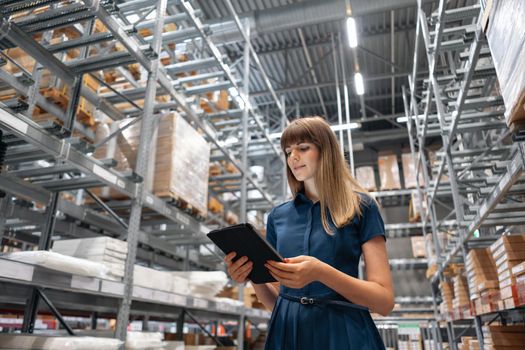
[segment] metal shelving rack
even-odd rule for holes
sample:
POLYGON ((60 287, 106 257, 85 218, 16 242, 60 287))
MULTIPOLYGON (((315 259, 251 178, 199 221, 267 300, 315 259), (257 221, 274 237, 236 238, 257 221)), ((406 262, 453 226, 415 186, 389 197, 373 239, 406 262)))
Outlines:
MULTIPOLYGON (((443 280, 443 271, 453 262, 464 261, 469 248, 486 246, 497 239, 507 228, 525 223, 520 213, 523 206, 520 200, 511 197, 522 192, 525 157, 524 143, 520 140, 508 143, 510 133, 505 124, 503 102, 500 96, 494 96, 496 77, 495 70, 490 58, 490 51, 485 40, 481 24, 483 9, 479 4, 450 10, 446 10, 446 1, 441 0, 434 13, 427 17, 421 1, 418 1, 418 16, 415 49, 412 74, 409 78, 410 92, 403 91, 408 133, 416 169, 421 169, 426 185, 426 193, 419 189, 420 206, 426 208, 422 225, 424 232, 431 233, 437 257, 437 271, 431 280, 434 297, 434 310, 436 319, 444 321, 438 311, 438 283, 443 280), (436 214, 436 197, 441 188, 451 193, 453 208, 447 218, 455 217, 455 225, 452 237, 445 246, 440 246, 438 234, 443 223, 436 214), (438 155, 438 163, 432 170, 432 179, 427 168, 426 143, 433 129, 440 132, 442 146, 438 155), (422 86, 416 86, 415 81, 418 66, 420 37, 423 41, 429 69, 429 76, 422 86), (437 73, 439 65, 444 63, 448 67, 443 74, 437 73), (446 169, 448 181, 442 179, 446 169), (416 95, 422 95, 419 104, 416 95)), ((495 313, 473 317, 475 331, 482 350, 483 346, 482 325, 494 318, 495 313)), ((457 350, 456 323, 446 319, 447 335, 452 349, 457 350)), ((503 319, 524 313, 522 308, 499 313, 503 319)), ((435 338, 436 349, 442 349, 441 339, 435 338)))
MULTIPOLYGON (((15 219, 21 223, 38 218, 41 235, 37 238, 13 231, 13 237, 38 244, 40 249, 49 249, 53 232, 76 237, 85 237, 100 233, 127 239, 129 250, 121 293, 106 293, 101 289, 95 290, 52 285, 53 292, 77 300, 75 307, 82 309, 90 304, 82 302, 85 293, 110 299, 111 309, 117 316, 116 338, 125 339, 130 314, 139 312, 134 305, 146 302, 149 308, 164 310, 167 305, 165 294, 160 299, 136 297, 132 290, 132 271, 137 257, 173 268, 188 267, 190 260, 187 246, 207 243, 203 236, 209 230, 207 225, 145 190, 146 164, 155 117, 161 111, 178 110, 183 117, 199 130, 212 145, 211 160, 227 160, 239 171, 234 177, 241 182, 232 186, 229 177, 215 177, 211 192, 239 192, 241 220, 246 218, 248 190, 257 190, 269 208, 279 196, 268 194, 267 184, 261 184, 250 175, 246 156, 249 150, 248 139, 268 145, 280 163, 282 159, 277 147, 270 138, 267 122, 249 103, 248 86, 250 56, 264 75, 264 71, 249 41, 249 32, 245 31, 230 2, 227 3, 246 42, 243 91, 239 94, 238 74, 229 65, 209 37, 210 29, 200 21, 200 11, 193 8, 189 1, 143 0, 123 2, 88 0, 71 2, 51 1, 18 1, 4 0, 1 4, 0 44, 2 48, 20 47, 38 62, 34 72, 24 71, 16 77, 0 68, 0 82, 26 98, 27 109, 15 110, 4 104, 0 105, 0 125, 4 131, 3 140, 9 146, 6 160, 10 165, 33 164, 0 175, 0 188, 9 195, 0 200, 3 211, 1 228, 15 219), (103 114, 116 121, 128 118, 142 122, 136 167, 132 173, 122 173, 112 169, 111 161, 100 161, 90 156, 91 148, 70 135, 75 131, 93 140, 93 131, 79 123, 75 118, 80 97, 84 97, 103 114), (130 199, 100 203, 102 210, 68 202, 59 196, 60 191, 75 191, 107 185, 130 199), (65 112, 41 95, 38 88, 41 68, 47 69, 70 88, 70 99, 65 112), (238 92, 232 97, 238 105, 238 109, 225 111, 222 117, 213 118, 198 107, 199 98, 202 94, 232 87, 238 92), (116 69, 133 88, 118 91, 105 84, 112 91, 105 94, 96 94, 81 84, 83 77, 94 72, 116 69), (34 106, 40 106, 62 121, 63 125, 40 125, 30 120, 34 106), (55 44, 48 44, 52 31, 65 26, 74 26, 80 37, 55 44), (182 42, 192 46, 192 59, 186 62, 175 62, 174 53, 167 48, 168 44, 182 42), (136 62, 147 76, 146 81, 137 81, 123 67, 136 62), (242 129, 243 133, 241 148, 223 144, 225 139, 242 129), (60 58, 65 51, 80 48, 81 57, 65 63, 60 58), (124 50, 104 55, 104 45, 109 41, 120 44, 124 50), (217 83, 188 87, 183 84, 218 77, 217 83), (46 207, 45 212, 30 210, 26 202, 35 202, 46 207), (162 33, 166 23, 177 23, 180 27, 175 32, 162 33), (155 235, 155 228, 161 224, 168 225, 170 230, 161 235, 155 235), (94 21, 100 21, 109 31, 93 32, 94 21), (123 112, 114 105, 128 101, 134 106, 123 112), (196 76, 178 77, 177 72, 199 70, 196 76), (137 30, 152 27, 152 36, 142 37, 137 30), (160 103, 155 100, 160 95, 169 96, 169 102, 160 103), (99 55, 90 53, 89 47, 100 48, 99 55), (31 35, 42 32, 42 40, 36 41, 31 35), (165 66, 160 60, 167 55, 171 62, 165 66), (144 98, 143 108, 132 102, 144 98), (31 11, 24 17, 13 17, 25 11, 31 11), (133 16, 139 16, 134 24, 128 20, 133 16), (50 162, 51 166, 40 166, 41 161, 50 162), (50 6, 45 12, 37 12, 44 6, 50 6), (13 201, 11 197, 23 200, 13 201)), ((242 327, 245 318, 267 321, 270 314, 240 307, 234 310, 209 301, 186 297, 173 302, 168 316, 174 316, 181 309, 187 308, 204 311, 209 315, 236 317, 242 327)), ((1 282, 13 290, 31 288, 32 298, 25 311, 24 331, 31 330, 36 314, 42 277, 51 272, 32 266, 34 278, 23 281, 4 276, 1 282)), ((199 268, 210 269, 215 264, 198 259, 190 262, 199 268)), ((277 105, 284 114, 283 103, 273 92, 277 105)), ((4 301, 20 302, 9 297, 16 294, 5 294, 4 301)), ((269 89, 273 91, 270 81, 265 79, 269 89)), ((92 282, 102 287, 104 281, 92 282)), ((70 280, 76 276, 68 276, 61 279, 70 280)), ((239 331, 241 341, 244 332, 239 331)))

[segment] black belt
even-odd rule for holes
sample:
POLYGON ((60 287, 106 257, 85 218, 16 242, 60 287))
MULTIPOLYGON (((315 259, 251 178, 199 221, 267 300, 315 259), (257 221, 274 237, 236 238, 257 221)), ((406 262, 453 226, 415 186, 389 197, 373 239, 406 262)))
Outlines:
POLYGON ((346 301, 342 301, 329 299, 325 299, 305 297, 293 296, 281 293, 278 295, 285 299, 292 301, 301 303, 303 305, 334 305, 348 307, 366 311, 369 311, 367 307, 365 307, 346 301))

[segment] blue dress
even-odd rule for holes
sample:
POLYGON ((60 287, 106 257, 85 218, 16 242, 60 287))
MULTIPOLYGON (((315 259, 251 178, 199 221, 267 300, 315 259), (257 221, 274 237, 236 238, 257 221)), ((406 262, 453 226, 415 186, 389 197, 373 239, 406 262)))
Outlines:
MULTIPOLYGON (((265 350, 345 350, 385 349, 382 339, 368 311, 341 305, 304 305, 293 298, 306 297, 327 300, 345 300, 344 298, 320 282, 314 282, 300 289, 295 289, 282 286, 271 317, 265 350)), ((352 222, 341 228, 334 231, 332 235, 327 234, 322 225, 319 202, 314 204, 302 193, 298 193, 294 199, 274 208, 268 216, 267 229, 267 240, 283 257, 292 257, 302 255, 312 256, 353 277, 358 277, 358 266, 362 252, 362 244, 374 237, 379 236, 385 237, 383 220, 374 201, 364 194, 361 206, 362 216, 354 218, 352 222)))

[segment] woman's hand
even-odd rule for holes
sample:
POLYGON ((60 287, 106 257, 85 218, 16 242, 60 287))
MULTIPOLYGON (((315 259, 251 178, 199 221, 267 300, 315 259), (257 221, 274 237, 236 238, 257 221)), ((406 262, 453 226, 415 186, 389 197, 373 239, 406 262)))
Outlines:
POLYGON ((224 257, 224 261, 227 266, 227 271, 231 278, 236 282, 240 284, 245 283, 247 280, 248 275, 249 275, 253 268, 253 262, 249 261, 247 257, 245 256, 242 257, 235 262, 232 261, 235 256, 236 256, 236 252, 232 252, 224 257))
POLYGON ((318 280, 324 263, 314 257, 308 256, 296 256, 298 257, 284 259, 284 263, 273 261, 268 261, 265 266, 273 277, 283 285, 290 288, 299 289, 310 283, 318 280))

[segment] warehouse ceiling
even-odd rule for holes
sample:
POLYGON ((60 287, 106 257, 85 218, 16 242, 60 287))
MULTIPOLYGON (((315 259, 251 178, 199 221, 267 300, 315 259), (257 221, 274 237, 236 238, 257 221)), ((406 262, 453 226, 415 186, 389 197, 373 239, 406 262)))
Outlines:
MULTIPOLYGON (((370 131, 391 132, 390 137, 398 144, 407 139, 405 126, 397 123, 395 117, 404 115, 402 95, 402 85, 408 86, 408 75, 412 68, 417 8, 417 0, 385 0, 381 1, 351 0, 352 14, 356 20, 359 44, 356 49, 351 49, 347 43, 345 26, 346 12, 346 0, 317 1, 313 0, 232 0, 233 4, 243 23, 250 25, 252 43, 272 84, 278 95, 284 95, 286 100, 286 110, 289 117, 297 115, 326 115, 331 122, 337 123, 337 93, 335 81, 333 39, 335 47, 341 93, 343 88, 340 62, 342 53, 346 78, 350 95, 350 116, 352 121, 381 117, 377 121, 362 123, 356 134, 367 132, 368 143, 375 138, 370 131), (354 93, 353 76, 357 66, 365 78, 365 93, 362 100, 354 93), (338 49, 341 41, 343 50, 338 49)), ((213 40, 223 47, 233 63, 242 60, 244 43, 232 20, 231 14, 223 0, 198 0, 206 22, 214 26, 213 40)), ((279 113, 270 92, 254 65, 250 78, 250 94, 265 115, 275 116, 276 126, 279 119, 279 113)), ((428 77, 426 59, 419 59, 418 76, 421 80, 428 77)), ((427 15, 436 10, 438 1, 423 0, 424 8, 427 15)), ((448 8, 469 5, 476 1, 454 0, 447 3, 448 8)), ((379 143, 388 143, 384 136, 377 139, 379 143)), ((420 57, 424 57, 424 51, 420 51, 420 57)))

